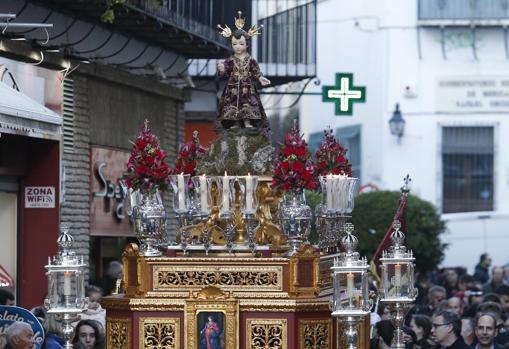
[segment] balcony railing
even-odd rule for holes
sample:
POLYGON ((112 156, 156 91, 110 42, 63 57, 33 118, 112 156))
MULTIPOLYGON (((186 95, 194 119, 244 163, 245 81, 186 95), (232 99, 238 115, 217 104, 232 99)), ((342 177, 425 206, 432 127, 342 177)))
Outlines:
POLYGON ((499 25, 505 22, 509 22, 509 0, 418 0, 418 18, 420 23, 424 25, 442 25, 446 24, 459 25, 469 25, 473 24, 480 25, 499 25))
POLYGON ((187 32, 190 32, 204 39, 214 41, 224 45, 228 45, 227 41, 219 34, 215 28, 216 24, 214 21, 217 17, 214 12, 220 4, 220 0, 131 0, 127 0, 126 4, 133 6, 142 10, 149 14, 157 17, 161 20, 170 24, 175 27, 187 32))
POLYGON ((280 78, 290 81, 292 80, 315 76, 316 70, 316 1, 307 1, 305 4, 299 5, 277 13, 259 20, 259 24, 264 25, 264 34, 258 38, 257 60, 265 74, 276 80, 280 78))

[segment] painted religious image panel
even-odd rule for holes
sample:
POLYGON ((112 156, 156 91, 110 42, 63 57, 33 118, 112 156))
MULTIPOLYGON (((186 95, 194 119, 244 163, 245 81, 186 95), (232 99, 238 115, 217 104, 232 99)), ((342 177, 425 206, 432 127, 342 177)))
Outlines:
POLYGON ((205 311, 197 313, 197 331, 199 339, 198 348, 201 349, 222 349, 226 348, 225 335, 224 331, 225 325, 225 314, 222 312, 211 312, 205 311))

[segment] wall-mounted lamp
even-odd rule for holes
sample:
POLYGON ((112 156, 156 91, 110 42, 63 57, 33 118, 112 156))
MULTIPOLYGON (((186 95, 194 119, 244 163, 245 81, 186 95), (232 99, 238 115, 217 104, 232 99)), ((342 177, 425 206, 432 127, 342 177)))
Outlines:
POLYGON ((399 144, 404 133, 405 123, 406 123, 402 116, 401 112, 399 108, 399 104, 396 104, 395 109, 391 118, 389 121, 390 130, 392 135, 394 135, 398 137, 398 142, 399 144))

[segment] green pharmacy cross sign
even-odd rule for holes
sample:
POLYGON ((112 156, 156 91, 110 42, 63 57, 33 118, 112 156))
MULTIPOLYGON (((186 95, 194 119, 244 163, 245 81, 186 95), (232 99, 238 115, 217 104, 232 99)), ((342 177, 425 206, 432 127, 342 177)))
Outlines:
POLYGON ((336 73, 336 85, 332 86, 324 86, 322 89, 322 98, 323 102, 335 102, 335 115, 352 115, 353 111, 353 102, 360 102, 364 103, 365 101, 366 88, 353 85, 353 73, 336 73))

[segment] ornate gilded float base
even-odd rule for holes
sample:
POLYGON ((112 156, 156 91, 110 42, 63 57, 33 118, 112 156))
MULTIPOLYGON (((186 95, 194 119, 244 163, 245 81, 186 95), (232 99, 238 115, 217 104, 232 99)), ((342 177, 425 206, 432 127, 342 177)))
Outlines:
MULTIPOLYGON (((319 251, 309 245, 302 245, 298 252, 289 257, 244 257, 226 256, 204 257, 167 257, 147 258, 140 256, 136 245, 129 245, 124 252, 124 294, 103 298, 101 303, 107 311, 107 346, 112 349, 136 348, 187 349, 198 349, 208 340, 218 341, 220 349, 322 349, 343 348, 342 334, 344 330, 330 314, 328 272, 323 270, 330 261, 320 261, 319 251), (325 284, 327 288, 321 288, 321 281, 325 284)), ((369 317, 360 330, 359 347, 369 342, 369 317)))

